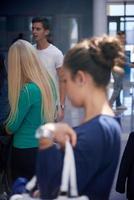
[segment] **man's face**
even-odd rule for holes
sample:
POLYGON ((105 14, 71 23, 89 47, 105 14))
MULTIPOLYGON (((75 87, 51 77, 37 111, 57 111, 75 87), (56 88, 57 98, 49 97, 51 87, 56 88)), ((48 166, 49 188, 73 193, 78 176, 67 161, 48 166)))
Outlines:
POLYGON ((49 30, 44 28, 42 23, 40 22, 36 22, 32 24, 32 33, 34 38, 36 42, 38 42, 46 38, 49 33, 49 30))
POLYGON ((121 34, 123 35, 118 35, 118 39, 119 39, 122 45, 125 45, 125 39, 126 41, 125 34, 121 34))

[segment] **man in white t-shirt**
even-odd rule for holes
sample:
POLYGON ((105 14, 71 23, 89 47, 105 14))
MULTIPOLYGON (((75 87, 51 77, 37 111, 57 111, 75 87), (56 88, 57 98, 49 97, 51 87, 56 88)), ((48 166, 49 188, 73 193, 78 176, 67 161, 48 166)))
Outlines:
POLYGON ((47 70, 52 78, 55 84, 57 91, 58 97, 59 95, 59 100, 58 104, 59 108, 58 116, 59 120, 62 120, 64 116, 64 108, 65 94, 65 90, 64 83, 62 78, 63 74, 63 70, 62 66, 63 62, 63 55, 61 51, 49 41, 50 29, 49 21, 47 18, 41 17, 36 17, 32 19, 32 33, 34 38, 36 42, 36 44, 34 45, 37 50, 37 53, 40 59, 44 66, 47 70))

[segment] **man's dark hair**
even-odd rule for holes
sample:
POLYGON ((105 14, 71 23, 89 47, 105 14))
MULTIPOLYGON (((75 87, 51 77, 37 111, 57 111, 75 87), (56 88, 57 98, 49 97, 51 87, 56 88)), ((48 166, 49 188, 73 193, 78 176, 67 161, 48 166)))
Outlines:
POLYGON ((125 35, 125 31, 119 31, 118 30, 117 35, 121 36, 119 35, 125 35))
POLYGON ((49 20, 45 17, 35 17, 32 19, 32 23, 34 23, 38 22, 42 23, 43 27, 46 29, 50 30, 50 25, 49 20))

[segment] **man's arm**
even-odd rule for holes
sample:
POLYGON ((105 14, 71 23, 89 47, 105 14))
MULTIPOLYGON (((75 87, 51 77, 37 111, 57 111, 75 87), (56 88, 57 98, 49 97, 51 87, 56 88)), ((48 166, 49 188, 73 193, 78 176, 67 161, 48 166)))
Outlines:
POLYGON ((61 68, 57 68, 57 72, 59 80, 59 88, 60 102, 60 107, 61 113, 59 117, 61 120, 63 119, 64 115, 64 111, 65 97, 66 96, 65 89, 65 84, 63 78, 64 80, 64 74, 63 67, 59 67, 61 68))
POLYGON ((132 68, 134 68, 134 63, 124 63, 127 65, 132 68))

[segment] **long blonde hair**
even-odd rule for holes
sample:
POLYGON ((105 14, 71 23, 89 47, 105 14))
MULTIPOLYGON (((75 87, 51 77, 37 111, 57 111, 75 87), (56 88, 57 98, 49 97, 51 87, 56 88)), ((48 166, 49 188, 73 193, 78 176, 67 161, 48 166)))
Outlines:
POLYGON ((24 85, 25 83, 32 82, 36 84, 40 89, 42 96, 42 114, 44 118, 45 118, 47 122, 53 121, 54 119, 57 98, 55 85, 54 85, 53 81, 47 71, 42 66, 39 60, 34 47, 28 42, 24 40, 18 40, 14 43, 13 43, 9 50, 8 55, 8 93, 11 110, 7 121, 10 122, 15 116, 17 110, 20 91, 24 85))

